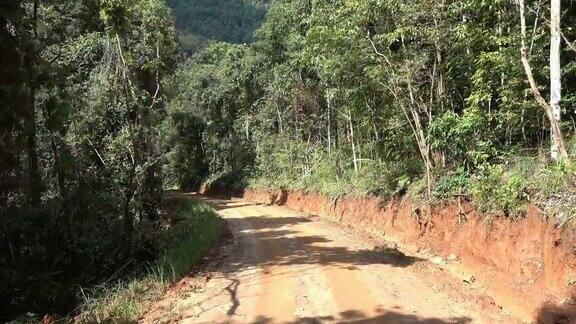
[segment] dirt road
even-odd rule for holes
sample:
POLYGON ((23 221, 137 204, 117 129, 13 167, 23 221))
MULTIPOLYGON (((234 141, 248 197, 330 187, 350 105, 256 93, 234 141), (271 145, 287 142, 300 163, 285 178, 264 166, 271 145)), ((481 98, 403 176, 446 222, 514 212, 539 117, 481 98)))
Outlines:
POLYGON ((428 261, 405 255, 392 247, 337 225, 324 222, 311 215, 303 215, 281 207, 252 204, 236 200, 222 200, 202 198, 209 201, 228 222, 233 239, 219 247, 208 259, 203 273, 184 279, 169 291, 164 299, 153 307, 142 322, 238 323, 477 323, 514 322, 505 313, 493 305, 482 305, 482 298, 466 295, 464 283, 458 282, 428 261))

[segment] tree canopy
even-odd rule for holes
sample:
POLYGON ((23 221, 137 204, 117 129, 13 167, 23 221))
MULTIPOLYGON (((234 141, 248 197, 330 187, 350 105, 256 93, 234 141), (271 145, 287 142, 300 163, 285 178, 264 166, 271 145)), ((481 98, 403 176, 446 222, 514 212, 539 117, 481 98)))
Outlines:
MULTIPOLYGON (((515 214, 537 184, 514 182, 510 174, 495 175, 494 165, 508 170, 511 156, 518 156, 533 173, 539 152, 544 152, 550 140, 548 119, 532 96, 521 58, 521 23, 518 4, 508 1, 318 1, 292 0, 275 2, 268 11, 264 25, 257 30, 254 43, 242 46, 223 43, 210 46, 181 65, 171 81, 176 95, 168 107, 187 114, 203 125, 202 173, 213 182, 221 177, 232 183, 257 187, 316 190, 330 194, 357 193, 377 193, 387 195, 407 190, 422 191, 428 196, 448 197, 455 194, 483 192, 484 182, 495 176, 496 182, 515 193, 513 202, 499 202, 505 213, 515 214)), ((549 93, 550 6, 530 1, 527 5, 526 20, 529 31, 529 61, 542 94, 549 93)), ((562 130, 572 141, 574 112, 574 29, 575 9, 565 0, 562 7, 563 44, 561 48, 562 86, 562 130)))
POLYGON ((227 189, 257 188, 316 191, 334 197, 350 194, 405 197, 431 203, 464 197, 485 214, 521 218, 529 202, 535 203, 560 226, 573 220, 576 191, 574 176, 576 84, 576 9, 571 0, 554 1, 561 9, 542 1, 476 0, 279 0, 275 1, 211 0, 7 0, 0 11, 0 234, 0 315, 18 315, 27 311, 65 313, 77 308, 79 286, 93 286, 137 264, 144 264, 159 255, 160 233, 175 222, 166 206, 165 190, 172 188, 195 190, 203 183, 227 189), (561 159, 549 159, 556 135, 562 135, 567 154, 561 159), (180 54, 177 37, 189 54, 180 54), (58 299, 69 293, 73 302, 58 299))
POLYGON ((210 42, 215 41, 221 41, 238 44, 243 43, 250 43, 253 39, 253 32, 262 24, 265 14, 267 1, 257 0, 168 0, 167 3, 172 9, 174 15, 179 38, 184 49, 188 51, 194 51, 200 49, 210 42))
POLYGON ((8 6, 2 8, 0 34, 2 73, 0 90, 1 114, 0 212, 3 224, 1 256, 2 266, 0 292, 3 316, 8 316, 25 308, 30 311, 47 311, 65 307, 59 296, 66 295, 67 286, 58 283, 72 278, 80 285, 108 273, 129 258, 138 258, 144 250, 135 246, 146 243, 147 239, 136 239, 137 228, 162 226, 163 199, 162 157, 159 145, 158 126, 165 115, 164 92, 161 88, 161 79, 173 68, 177 51, 173 22, 168 7, 160 0, 124 1, 120 0, 46 1, 11 0, 8 6), (120 242, 124 245, 113 258, 109 255, 120 242), (100 265, 90 273, 82 272, 95 262, 100 265), (50 272, 58 273, 56 277, 43 277, 50 272))

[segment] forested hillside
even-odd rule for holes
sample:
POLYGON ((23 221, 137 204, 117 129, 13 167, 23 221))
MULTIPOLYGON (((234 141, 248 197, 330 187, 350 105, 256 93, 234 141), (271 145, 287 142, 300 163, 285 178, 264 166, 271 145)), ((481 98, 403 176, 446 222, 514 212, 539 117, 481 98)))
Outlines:
POLYGON ((333 197, 348 195, 409 198, 417 202, 435 204, 462 197, 487 217, 523 218, 530 203, 557 226, 573 226, 576 197, 576 119, 576 7, 571 0, 519 1, 278 0, 264 7, 265 2, 233 0, 9 0, 1 4, 0 19, 0 321, 29 315, 36 321, 41 315, 74 316, 83 321, 136 320, 149 301, 199 260, 218 235, 220 224, 207 206, 184 202, 165 192, 169 189, 197 190, 202 183, 224 190, 254 188, 314 191, 333 197), (179 52, 177 36, 193 54, 184 60, 179 52))
POLYGON ((313 190, 336 196, 350 193, 388 195, 406 192, 429 201, 448 199, 460 194, 469 197, 479 209, 495 215, 520 216, 529 202, 535 202, 562 222, 573 216, 567 210, 574 199, 573 166, 568 161, 573 152, 576 53, 574 49, 576 9, 569 1, 562 1, 561 31, 551 44, 551 6, 529 0, 522 7, 511 1, 400 2, 363 0, 359 1, 314 2, 295 0, 276 3, 269 11, 266 22, 256 33, 256 42, 250 45, 215 44, 183 63, 169 82, 174 95, 168 106, 180 129, 201 130, 202 145, 182 141, 191 131, 174 133, 171 140, 181 143, 171 152, 174 177, 183 185, 203 180, 200 175, 223 185, 313 190), (553 141, 555 162, 550 160, 551 129, 562 142, 553 141))
POLYGON ((178 33, 178 37, 184 49, 188 51, 194 51, 202 48, 211 41, 223 41, 233 43, 250 43, 253 39, 253 32, 262 24, 265 14, 265 9, 266 1, 256 0, 252 1, 246 0, 168 0, 167 3, 172 9, 175 20, 178 33))

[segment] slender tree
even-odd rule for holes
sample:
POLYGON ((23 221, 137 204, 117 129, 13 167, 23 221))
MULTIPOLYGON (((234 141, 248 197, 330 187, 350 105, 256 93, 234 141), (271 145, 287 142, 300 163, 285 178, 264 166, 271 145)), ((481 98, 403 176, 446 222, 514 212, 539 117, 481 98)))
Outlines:
MULTIPOLYGON (((550 37, 551 35, 550 44, 550 104, 554 118, 559 124, 561 120, 560 100, 561 98, 561 76, 560 53, 561 38, 560 31, 560 22, 561 0, 551 0, 551 6, 550 11, 551 15, 550 24, 550 37)), ((557 160, 559 156, 559 150, 553 139, 551 142, 551 157, 553 160, 557 160)), ((551 137, 554 136, 551 132, 551 137)))
POLYGON ((26 148, 28 157, 28 167, 30 182, 30 202, 32 206, 38 207, 41 203, 42 194, 41 189, 42 185, 41 176, 41 172, 38 160, 37 139, 36 110, 36 89, 37 87, 35 62, 37 57, 37 28, 38 18, 39 0, 34 0, 32 10, 33 9, 31 31, 32 35, 28 45, 28 50, 25 56, 25 60, 28 73, 28 87, 29 99, 27 103, 28 108, 25 115, 26 148))
MULTIPOLYGON (((552 107, 543 98, 539 90, 533 75, 532 69, 529 62, 527 46, 526 45, 526 30, 525 7, 524 0, 519 0, 520 17, 521 27, 521 60, 530 85, 531 90, 535 99, 547 115, 550 125, 551 138, 553 146, 552 158, 555 158, 554 148, 556 149, 560 158, 567 161, 568 159, 568 155, 565 147, 562 133, 559 121, 559 111, 557 116, 552 107)), ((553 100, 559 100, 559 89, 560 85, 559 81, 551 81, 551 84, 558 85, 558 98, 553 100)), ((559 0, 553 0, 552 5, 558 2, 556 5, 559 7, 559 0)), ((552 76, 552 63, 553 61, 551 57, 550 61, 552 76)), ((551 23, 551 27, 555 24, 551 23)), ((551 52, 553 46, 551 44, 551 52)), ((559 16, 558 18, 558 25, 559 23, 559 16)), ((557 55, 559 59, 559 53, 557 55)))

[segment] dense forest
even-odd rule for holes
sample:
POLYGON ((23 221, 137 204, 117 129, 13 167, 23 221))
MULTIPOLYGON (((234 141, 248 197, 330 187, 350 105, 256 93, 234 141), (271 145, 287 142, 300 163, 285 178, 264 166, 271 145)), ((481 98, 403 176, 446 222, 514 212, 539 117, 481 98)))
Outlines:
POLYGON ((2 4, 0 31, 1 61, 0 112, 0 208, 2 227, 0 249, 0 295, 2 320, 19 313, 66 312, 73 310, 79 286, 88 285, 109 277, 126 264, 149 258, 157 248, 154 228, 162 227, 164 199, 159 128, 166 115, 160 82, 174 66, 178 48, 170 11, 162 0, 123 1, 119 0, 53 1, 29 1, 11 0, 2 4))
POLYGON ((574 45, 576 8, 570 1, 563 1, 557 24, 561 19, 562 30, 551 39, 551 6, 537 2, 517 3, 510 1, 302 1, 282 1, 271 7, 265 23, 256 33, 256 41, 251 45, 215 44, 182 63, 166 84, 172 93, 168 108, 181 130, 170 136, 174 143, 167 166, 180 185, 197 185, 206 179, 215 186, 230 186, 313 190, 334 196, 349 194, 376 194, 384 196, 403 193, 428 201, 437 201, 463 194, 471 198, 477 208, 490 214, 521 216, 527 202, 536 202, 562 224, 569 219, 574 198, 573 167, 568 162, 573 151, 576 53, 574 45), (184 142, 191 135, 203 141, 184 142))
POLYGON ((168 0, 167 2, 172 10, 175 20, 179 40, 184 50, 191 52, 201 49, 211 42, 216 41, 222 41, 232 43, 248 43, 252 41, 253 32, 262 24, 265 14, 266 1, 228 0, 168 0))
MULTIPOLYGON (((161 255, 164 241, 160 234, 175 221, 164 190, 174 187, 196 191, 203 182, 216 189, 294 189, 315 191, 336 197, 344 195, 408 196, 431 204, 464 196, 489 217, 522 217, 528 203, 536 203, 559 227, 572 221, 576 197, 573 157, 576 150, 576 7, 571 0, 517 1, 278 0, 265 7, 261 2, 158 0, 8 0, 2 4, 0 28, 0 227, 0 321, 27 313, 73 315, 83 312, 84 289, 110 282, 161 255), (179 53, 177 33, 185 48, 195 51, 188 59, 179 53)), ((104 317, 123 316, 110 311, 104 317)))

